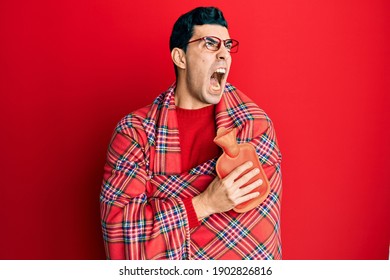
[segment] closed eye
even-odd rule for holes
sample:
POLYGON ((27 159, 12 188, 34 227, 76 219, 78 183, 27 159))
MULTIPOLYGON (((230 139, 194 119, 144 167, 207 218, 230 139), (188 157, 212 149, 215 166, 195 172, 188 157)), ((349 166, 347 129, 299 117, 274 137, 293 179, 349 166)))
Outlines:
POLYGON ((231 40, 227 40, 227 42, 226 40, 224 44, 225 46, 228 50, 232 50, 231 49, 233 46, 233 42, 231 40))
POLYGON ((205 38, 206 45, 209 47, 215 47, 220 43, 212 38, 208 37, 209 38, 205 38))

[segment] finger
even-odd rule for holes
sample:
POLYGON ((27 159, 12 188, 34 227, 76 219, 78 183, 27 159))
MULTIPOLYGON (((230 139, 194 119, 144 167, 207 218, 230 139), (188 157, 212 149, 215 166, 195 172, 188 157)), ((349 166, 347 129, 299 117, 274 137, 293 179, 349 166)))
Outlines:
POLYGON ((261 171, 257 168, 254 168, 254 169, 250 171, 244 175, 239 179, 234 182, 234 185, 239 188, 244 185, 260 172, 261 171))
POLYGON ((249 161, 237 167, 226 176, 225 179, 232 183, 245 171, 252 167, 253 163, 250 161, 249 161))
POLYGON ((242 203, 250 200, 255 198, 259 196, 261 194, 258 192, 253 192, 239 198, 234 202, 236 202, 236 206, 242 203))
POLYGON ((249 193, 258 187, 262 185, 263 181, 264 180, 259 179, 252 183, 247 186, 244 187, 240 189, 239 188, 240 196, 243 196, 249 193))

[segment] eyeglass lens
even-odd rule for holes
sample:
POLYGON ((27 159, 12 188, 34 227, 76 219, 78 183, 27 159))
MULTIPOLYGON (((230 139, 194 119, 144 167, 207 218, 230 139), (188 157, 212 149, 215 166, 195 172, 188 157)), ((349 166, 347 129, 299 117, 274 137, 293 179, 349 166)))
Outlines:
POLYGON ((220 39, 216 37, 205 37, 206 47, 210 50, 216 51, 219 50, 220 47, 222 42, 223 42, 225 47, 231 52, 235 50, 237 46, 237 44, 233 44, 233 40, 229 39, 223 41, 220 39))

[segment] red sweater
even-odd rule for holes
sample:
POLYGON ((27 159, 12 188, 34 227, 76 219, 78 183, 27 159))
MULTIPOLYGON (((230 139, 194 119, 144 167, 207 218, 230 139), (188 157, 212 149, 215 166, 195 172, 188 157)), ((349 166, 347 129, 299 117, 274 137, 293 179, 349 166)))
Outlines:
MULTIPOLYGON (((181 155, 181 171, 184 172, 198 165, 219 155, 220 153, 220 149, 213 141, 216 134, 215 113, 215 106, 211 105, 200 109, 192 110, 176 107, 176 111, 177 115, 180 141, 181 155)), ((192 203, 192 198, 183 200, 186 208, 190 228, 197 226, 199 223, 194 209, 192 203)))

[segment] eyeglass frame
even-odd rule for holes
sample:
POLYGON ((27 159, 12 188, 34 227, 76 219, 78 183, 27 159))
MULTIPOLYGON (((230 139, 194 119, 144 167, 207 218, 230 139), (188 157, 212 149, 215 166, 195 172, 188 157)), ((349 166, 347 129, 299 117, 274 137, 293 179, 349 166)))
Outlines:
POLYGON ((191 43, 203 40, 206 44, 205 45, 208 50, 212 51, 216 51, 220 50, 223 41, 224 46, 228 51, 230 53, 236 53, 238 52, 239 42, 238 40, 232 39, 227 39, 223 40, 215 36, 205 36, 188 42, 187 45, 191 43), (216 50, 210 49, 207 45, 208 42, 206 40, 207 38, 211 38, 216 40, 218 42, 217 47, 218 47, 216 50), (226 46, 227 42, 228 42, 232 43, 236 49, 235 51, 231 52, 231 49, 227 48, 226 46), (234 44, 235 42, 236 44, 235 46, 234 44))

